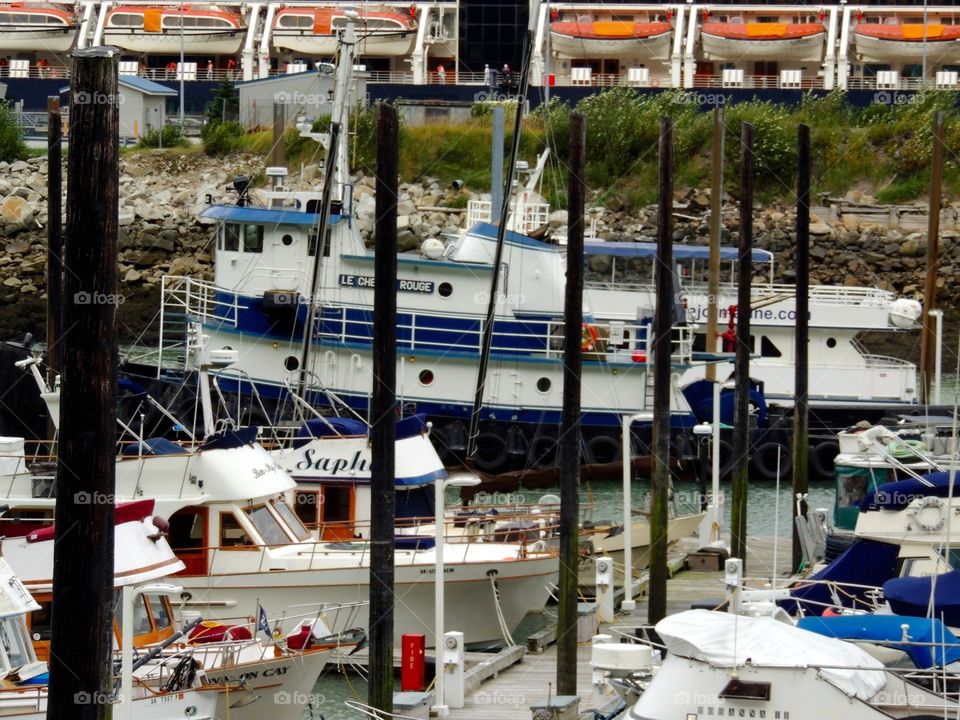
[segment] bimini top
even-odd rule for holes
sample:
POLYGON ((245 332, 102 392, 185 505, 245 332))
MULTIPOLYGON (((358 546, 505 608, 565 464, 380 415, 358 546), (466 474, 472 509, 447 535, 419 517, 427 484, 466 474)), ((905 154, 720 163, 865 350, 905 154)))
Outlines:
POLYGON ((798 620, 798 627, 828 637, 852 641, 869 641, 889 644, 906 653, 920 670, 960 661, 960 640, 939 620, 899 615, 858 614, 828 617, 810 616, 798 620), (902 645, 905 625, 911 643, 902 645))
MULTIPOLYGON (((209 206, 200 213, 200 217, 224 222, 243 223, 256 223, 274 225, 296 225, 315 226, 319 224, 319 214, 303 212, 297 209, 272 209, 256 206, 246 206, 242 207, 235 205, 218 204, 209 206)), ((331 215, 328 221, 329 225, 334 225, 340 221, 341 215, 331 215)))
MULTIPOLYGON (((610 241, 585 243, 585 255, 600 255, 622 257, 647 258, 655 258, 657 254, 657 244, 653 242, 610 241)), ((710 246, 674 244, 672 250, 674 260, 710 260, 710 246)), ((753 263, 772 262, 774 256, 771 252, 760 249, 753 249, 751 256, 753 263)), ((720 260, 733 261, 739 260, 740 256, 738 248, 732 247, 720 247, 720 260)))
POLYGON ((691 610, 667 617, 656 624, 656 630, 671 653, 723 667, 734 667, 746 664, 748 660, 751 666, 798 668, 815 667, 828 680, 846 692, 866 701, 883 688, 886 680, 881 663, 856 646, 801 629, 771 617, 750 617, 708 610, 691 610))
MULTIPOLYGON (((922 497, 947 497, 950 492, 950 471, 939 471, 920 477, 890 482, 880 485, 873 491, 867 494, 861 505, 861 512, 880 509, 895 510, 900 510, 908 506, 912 501, 922 497)), ((958 487, 954 481, 953 495, 958 495, 958 487)))

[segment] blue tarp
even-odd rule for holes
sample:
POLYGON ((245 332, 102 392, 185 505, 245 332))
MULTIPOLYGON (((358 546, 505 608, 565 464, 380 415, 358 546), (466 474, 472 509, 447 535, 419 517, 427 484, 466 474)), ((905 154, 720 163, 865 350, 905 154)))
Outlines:
MULTIPOLYGON (((946 497, 949 493, 949 471, 941 471, 927 474, 919 479, 913 478, 895 481, 878 486, 875 491, 868 493, 861 505, 861 511, 881 509, 896 510, 903 509, 917 498, 929 496, 946 497)), ((958 489, 955 481, 954 486, 954 495, 958 494, 958 489)))
MULTIPOLYGON (((347 436, 367 436, 369 428, 365 422, 354 418, 330 417, 328 418, 313 418, 306 421, 298 430, 294 443, 294 447, 299 448, 306 444, 310 438, 342 435, 347 436)), ((422 413, 399 419, 396 424, 396 439, 400 440, 420 434, 426 429, 426 416, 422 413)))
MULTIPOLYGON (((923 577, 900 577, 889 580, 883 586, 884 595, 894 612, 906 616, 925 617, 928 613, 933 578, 929 576, 923 577)), ((933 617, 942 620, 951 627, 960 626, 960 571, 955 570, 936 576, 934 595, 933 617)))
POLYGON ((251 444, 256 441, 258 432, 258 426, 248 426, 231 431, 227 431, 213 434, 207 438, 200 450, 227 449, 231 449, 251 444))
MULTIPOLYGON (((835 605, 838 601, 845 607, 851 608, 858 607, 857 601, 867 592, 864 588, 844 587, 844 592, 837 593, 836 599, 824 582, 809 585, 808 581, 830 581, 841 586, 849 584, 874 588, 882 586, 884 582, 898 575, 897 569, 899 546, 866 539, 858 539, 825 568, 808 579, 797 583, 797 587, 791 590, 791 599, 778 602, 789 614, 796 614, 801 606, 807 614, 820 615, 827 606, 835 605)), ((864 603, 864 607, 872 606, 872 603, 864 603)))
POLYGON ((797 622, 800 628, 829 637, 852 641, 856 640, 876 642, 891 646, 906 652, 917 667, 923 669, 942 666, 946 657, 946 665, 960 660, 960 641, 940 620, 894 615, 864 615, 824 617, 806 617, 797 622), (929 643, 927 647, 900 643, 903 639, 903 625, 908 626, 907 638, 914 643, 929 643))
POLYGON ((155 455, 163 455, 182 454, 187 452, 183 447, 167 439, 160 437, 155 438, 149 438, 140 443, 134 443, 124 446, 121 452, 122 456, 155 455))

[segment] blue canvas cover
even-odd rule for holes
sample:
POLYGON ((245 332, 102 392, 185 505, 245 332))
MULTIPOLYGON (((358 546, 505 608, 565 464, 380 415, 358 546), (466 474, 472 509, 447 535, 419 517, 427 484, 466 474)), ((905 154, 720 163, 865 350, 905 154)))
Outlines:
MULTIPOLYGON (((298 430, 294 444, 295 449, 301 447, 307 443, 310 438, 338 435, 347 436, 367 436, 369 429, 366 423, 358 419, 338 417, 308 419, 298 430)), ((400 440, 417 435, 425 431, 426 427, 426 416, 422 414, 416 414, 399 419, 396 424, 396 439, 400 440)))
MULTIPOLYGON (((942 471, 927 474, 919 479, 912 478, 886 483, 877 487, 875 491, 868 493, 861 506, 861 512, 884 509, 891 510, 899 510, 905 508, 915 499, 928 496, 945 497, 949 494, 950 471, 942 471)), ((954 496, 958 493, 957 485, 954 481, 954 496)))
MULTIPOLYGON (((919 617, 927 616, 934 577, 900 577, 889 580, 883 586, 884 595, 893 610, 900 615, 919 617)), ((951 627, 960 626, 960 571, 955 570, 937 576, 934 591, 933 617, 942 620, 951 627)))
POLYGON ((201 450, 225 449, 231 449, 245 446, 256 442, 259 427, 254 425, 221 432, 208 436, 201 450))
POLYGON ((808 580, 831 581, 840 585, 850 584, 860 586, 879 587, 888 580, 898 575, 897 569, 899 546, 866 539, 857 539, 852 545, 822 570, 804 581, 799 581, 791 591, 791 599, 778 602, 789 614, 797 614, 801 607, 806 614, 820 615, 826 607, 839 603, 848 608, 871 608, 873 603, 859 602, 867 590, 861 587, 847 587, 835 597, 825 583, 810 584, 808 580))
POLYGON ((121 453, 124 456, 153 455, 163 455, 182 454, 187 452, 183 447, 165 438, 159 437, 146 439, 141 443, 132 443, 124 446, 121 453))
POLYGON ((916 666, 921 669, 943 666, 945 658, 947 665, 960 659, 960 641, 940 620, 894 615, 877 615, 863 614, 856 615, 825 617, 804 617, 798 623, 797 627, 829 637, 851 641, 855 640, 876 642, 886 644, 906 652, 916 666), (928 644, 927 646, 912 644, 901 644, 904 624, 908 626, 907 637, 913 643, 928 644))

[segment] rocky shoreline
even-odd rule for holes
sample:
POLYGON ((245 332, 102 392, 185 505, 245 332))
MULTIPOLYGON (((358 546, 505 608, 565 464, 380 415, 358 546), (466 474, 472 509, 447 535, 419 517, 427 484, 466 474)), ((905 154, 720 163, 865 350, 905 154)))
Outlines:
MULTIPOLYGON (((229 188, 235 175, 257 176, 265 163, 262 157, 248 153, 215 159, 191 152, 131 152, 121 156, 119 256, 120 296, 119 317, 121 342, 151 345, 156 341, 161 280, 164 274, 213 278, 212 226, 197 219, 210 198, 219 202, 233 202, 237 195, 229 188)), ((0 310, 0 338, 18 340, 26 333, 44 338, 47 165, 45 157, 0 164, 0 310)), ((812 223, 812 283, 874 286, 910 297, 922 295, 926 245, 925 233, 910 233, 848 221, 830 226, 820 221, 812 223)), ((398 212, 400 250, 415 250, 423 240, 456 230, 465 221, 464 193, 429 181, 401 185, 398 212)), ((786 283, 794 282, 795 215, 788 207, 757 208, 754 224, 755 246, 775 253, 775 280, 786 283)), ((655 207, 631 213, 621 209, 592 208, 589 215, 600 239, 655 240, 655 207)), ((676 198, 674 241, 705 245, 709 238, 708 214, 709 192, 693 191, 676 198)), ((951 280, 960 265, 960 245, 956 231, 941 232, 938 301, 952 316, 960 290, 951 280)), ((372 177, 359 177, 354 184, 359 225, 369 243, 372 233, 374 205, 372 177)), ((724 215, 724 244, 737 242, 737 212, 732 202, 724 215)), ((297 178, 319 189, 317 167, 308 165, 297 178)), ((551 215, 551 226, 563 233, 567 214, 558 210, 551 215)), ((604 273, 607 258, 591 258, 590 271, 604 273)), ((912 349, 916 340, 911 338, 899 356, 912 349)))

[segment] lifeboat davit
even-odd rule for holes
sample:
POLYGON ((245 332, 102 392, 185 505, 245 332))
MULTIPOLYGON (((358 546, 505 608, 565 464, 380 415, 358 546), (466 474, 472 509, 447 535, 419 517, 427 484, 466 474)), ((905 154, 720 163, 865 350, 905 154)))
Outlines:
POLYGON ((594 21, 576 22, 553 22, 550 26, 552 51, 558 55, 573 58, 634 58, 655 59, 668 57, 672 25, 667 22, 594 21))
POLYGON ((142 6, 119 6, 110 11, 106 18, 103 43, 135 52, 166 54, 179 54, 182 42, 183 51, 188 54, 219 55, 233 55, 239 52, 244 39, 245 29, 239 15, 213 6, 195 7, 187 5, 158 7, 142 6))
POLYGON ((891 25, 858 23, 854 30, 854 37, 856 52, 861 59, 868 62, 912 63, 917 64, 923 63, 924 53, 928 61, 938 62, 948 62, 960 60, 960 26, 952 25, 926 24, 926 43, 924 43, 924 25, 900 23, 891 25))
POLYGON ((707 59, 738 61, 742 59, 776 61, 789 60, 818 60, 823 56, 826 32, 824 26, 819 23, 733 23, 707 22, 701 26, 701 39, 703 51, 707 59))
POLYGON ((75 41, 77 25, 74 15, 61 6, 44 4, 2 3, 0 7, 0 52, 39 51, 64 52, 70 49, 75 41))
MULTIPOLYGON (((300 54, 332 58, 336 53, 338 43, 337 32, 345 27, 347 8, 337 7, 312 8, 308 7, 284 7, 277 11, 272 32, 272 39, 275 47, 292 51, 300 54)), ((378 57, 390 57, 408 55, 411 51, 416 38, 417 24, 414 16, 387 9, 374 10, 358 10, 357 33, 358 37, 357 54, 378 57)))

